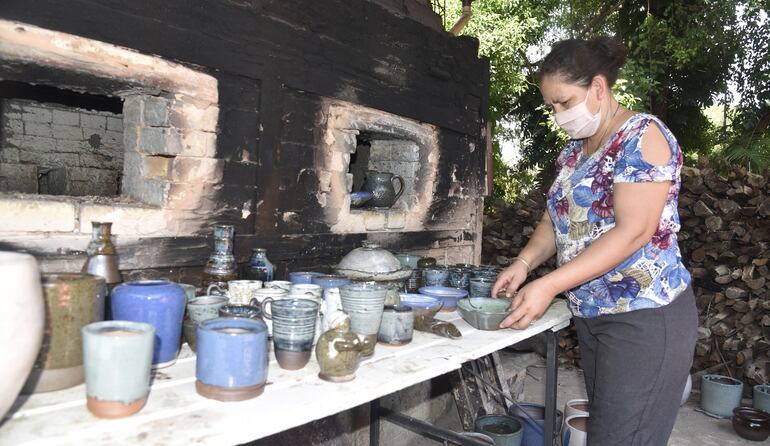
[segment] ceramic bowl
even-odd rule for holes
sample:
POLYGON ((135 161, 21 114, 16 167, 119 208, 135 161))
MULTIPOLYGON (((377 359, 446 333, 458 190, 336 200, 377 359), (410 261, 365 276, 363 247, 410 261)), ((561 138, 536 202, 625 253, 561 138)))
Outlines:
POLYGON ((736 433, 743 438, 754 441, 765 441, 770 435, 770 414, 761 410, 752 407, 744 406, 733 408, 732 426, 736 433))
POLYGON ((495 330, 499 329, 499 325, 508 314, 511 302, 506 299, 479 298, 460 299, 457 304, 458 312, 465 321, 475 328, 483 330, 495 330))
POLYGON ((362 191, 357 192, 350 192, 351 203, 351 207, 356 208, 361 207, 369 201, 373 196, 372 192, 362 191))
POLYGON ((433 297, 425 296, 420 294, 402 293, 400 295, 400 303, 412 308, 414 312, 415 318, 420 317, 428 319, 432 319, 442 306, 441 300, 433 297))
MULTIPOLYGON (((344 256, 336 268, 341 271, 346 270, 371 274, 380 274, 397 272, 403 268, 398 259, 391 253, 375 244, 367 242, 363 246, 354 249, 344 256)), ((357 278, 341 272, 341 274, 347 275, 353 279, 357 278)))
POLYGON ((443 305, 440 311, 456 311, 458 300, 468 296, 468 291, 455 288, 439 286, 428 286, 419 288, 419 293, 423 295, 439 299, 443 305))

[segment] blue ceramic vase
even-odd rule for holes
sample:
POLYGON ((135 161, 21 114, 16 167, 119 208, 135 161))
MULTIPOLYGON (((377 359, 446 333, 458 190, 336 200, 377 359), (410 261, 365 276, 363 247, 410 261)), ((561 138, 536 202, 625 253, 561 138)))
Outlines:
POLYGON ((197 329, 196 391, 204 397, 224 401, 239 401, 255 397, 263 392, 267 377, 268 365, 268 336, 266 324, 261 320, 236 317, 212 319, 202 322, 197 329))
POLYGON ((160 368, 172 365, 176 360, 180 343, 182 328, 182 324, 186 301, 186 297, 184 289, 175 283, 163 280, 148 280, 123 283, 114 288, 111 295, 112 319, 147 323, 153 326, 155 330, 155 337, 152 363, 155 368, 160 368))

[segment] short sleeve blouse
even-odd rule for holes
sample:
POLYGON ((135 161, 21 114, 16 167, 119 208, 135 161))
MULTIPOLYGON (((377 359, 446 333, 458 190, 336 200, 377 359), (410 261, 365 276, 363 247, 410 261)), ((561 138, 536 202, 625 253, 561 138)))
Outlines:
POLYGON ((583 156, 583 144, 581 140, 572 140, 556 160, 557 176, 547 195, 547 208, 555 230, 558 264, 563 265, 576 257, 595 240, 615 226, 613 199, 613 184, 619 183, 659 182, 670 181, 671 186, 657 230, 649 242, 606 274, 581 285, 567 292, 573 314, 579 317, 591 318, 604 314, 620 313, 638 309, 662 307, 672 301, 690 284, 690 275, 683 265, 677 239, 680 223, 677 209, 683 156, 675 137, 657 117, 647 114, 637 114, 628 119, 601 149, 587 157, 583 156), (641 139, 651 124, 657 124, 667 141, 672 155, 666 165, 653 165, 644 160, 641 149, 641 139))

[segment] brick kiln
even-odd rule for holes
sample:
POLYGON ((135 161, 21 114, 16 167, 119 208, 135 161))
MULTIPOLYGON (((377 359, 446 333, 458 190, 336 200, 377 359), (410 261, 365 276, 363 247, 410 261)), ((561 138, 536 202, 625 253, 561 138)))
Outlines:
POLYGON ((124 279, 159 276, 195 284, 211 248, 210 231, 214 223, 235 224, 237 260, 245 263, 252 247, 265 247, 282 275, 288 270, 326 270, 365 239, 377 240, 393 251, 408 250, 435 256, 447 263, 479 261, 483 197, 486 193, 488 62, 477 57, 477 41, 447 34, 425 0, 292 1, 222 0, 200 3, 180 1, 75 0, 70 2, 9 0, 0 5, 0 216, 0 243, 4 249, 21 249, 37 255, 46 270, 79 270, 93 221, 112 221, 124 279), (394 172, 405 178, 405 191, 391 209, 351 209, 350 192, 359 188, 366 169, 394 172))

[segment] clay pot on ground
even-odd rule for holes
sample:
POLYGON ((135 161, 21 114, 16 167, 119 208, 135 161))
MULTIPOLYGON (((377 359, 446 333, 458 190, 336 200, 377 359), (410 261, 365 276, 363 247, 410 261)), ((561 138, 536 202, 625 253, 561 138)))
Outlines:
POLYGON ((730 377, 719 375, 703 375, 701 382, 701 407, 706 413, 719 418, 728 418, 732 416, 734 408, 740 406, 742 394, 743 383, 736 379, 730 377))

